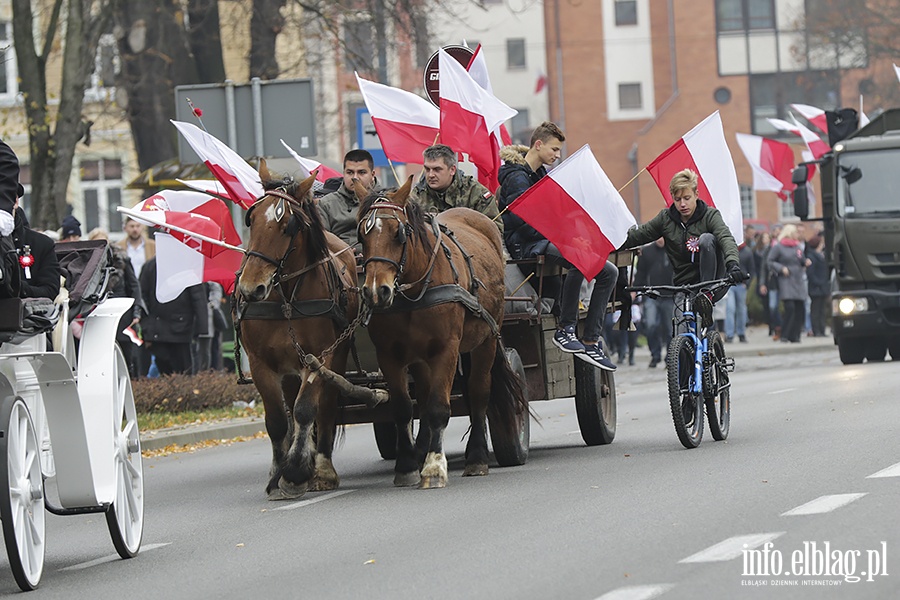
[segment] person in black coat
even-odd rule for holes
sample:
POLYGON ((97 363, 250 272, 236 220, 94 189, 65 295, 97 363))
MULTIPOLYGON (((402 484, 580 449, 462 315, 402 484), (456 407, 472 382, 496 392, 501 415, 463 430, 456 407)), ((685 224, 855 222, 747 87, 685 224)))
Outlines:
POLYGON ((19 166, 17 157, 9 146, 0 139, 0 298, 8 298, 20 296, 20 285, 17 277, 18 271, 17 266, 18 258, 12 235, 15 228, 15 209, 18 198, 24 195, 24 189, 18 180, 19 174, 19 166))
POLYGON ((16 203, 15 214, 15 227, 12 236, 19 257, 20 283, 20 298, 44 298, 55 299, 60 292, 60 271, 58 259, 55 250, 55 242, 47 236, 31 229, 24 212, 16 203))
POLYGON ((830 280, 829 271, 823 251, 824 241, 821 234, 817 234, 807 242, 805 249, 806 258, 810 261, 807 273, 808 294, 810 298, 810 318, 812 333, 814 337, 824 337, 826 313, 830 291, 830 280))
POLYGON ((141 271, 140 286, 148 314, 142 321, 143 340, 150 353, 156 356, 156 364, 161 374, 176 373, 191 373, 191 342, 193 334, 206 335, 208 327, 208 300, 204 292, 204 286, 200 284, 188 287, 174 300, 164 303, 158 301, 156 295, 157 271, 157 262, 155 256, 145 264, 141 271))

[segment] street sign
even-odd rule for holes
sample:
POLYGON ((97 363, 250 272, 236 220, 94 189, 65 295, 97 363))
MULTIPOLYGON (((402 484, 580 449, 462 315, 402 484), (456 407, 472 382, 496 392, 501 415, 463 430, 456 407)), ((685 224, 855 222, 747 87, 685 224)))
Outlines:
MULTIPOLYGON (((176 86, 175 91, 176 119, 198 125, 198 121, 186 99, 190 98, 194 107, 202 110, 202 122, 208 132, 228 145, 243 157, 260 156, 279 158, 291 158, 279 139, 283 139, 302 156, 313 156, 317 154, 315 130, 315 110, 312 79, 296 79, 264 81, 255 78, 248 84, 236 85, 232 83, 176 86)), ((179 159, 184 165, 202 162, 183 138, 178 136, 179 159)))
MULTIPOLYGON (((390 164, 384 152, 379 138, 375 129, 373 121, 366 107, 361 107, 356 109, 357 140, 357 144, 360 149, 367 150, 372 155, 375 167, 386 167, 390 164)), ((394 165, 403 164, 394 162, 394 165)))
MULTIPOLYGON (((439 107, 439 50, 431 56, 426 64, 424 72, 424 87, 427 97, 434 105, 439 107)), ((453 45, 442 47, 448 54, 459 62, 464 67, 468 67, 469 62, 474 54, 473 50, 465 46, 453 45)))

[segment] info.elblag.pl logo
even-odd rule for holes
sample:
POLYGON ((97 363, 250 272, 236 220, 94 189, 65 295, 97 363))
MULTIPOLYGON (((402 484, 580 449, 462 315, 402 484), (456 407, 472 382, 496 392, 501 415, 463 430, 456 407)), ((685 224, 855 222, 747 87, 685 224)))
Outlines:
POLYGON ((833 548, 830 542, 803 541, 802 548, 795 549, 788 555, 784 555, 781 550, 775 549, 773 542, 766 542, 761 549, 750 549, 745 543, 743 551, 743 576, 756 578, 775 577, 781 579, 750 579, 742 581, 742 585, 795 585, 800 586, 817 585, 830 586, 863 581, 872 582, 878 577, 887 576, 887 543, 882 541, 879 548, 863 550, 854 549, 844 550, 833 548))

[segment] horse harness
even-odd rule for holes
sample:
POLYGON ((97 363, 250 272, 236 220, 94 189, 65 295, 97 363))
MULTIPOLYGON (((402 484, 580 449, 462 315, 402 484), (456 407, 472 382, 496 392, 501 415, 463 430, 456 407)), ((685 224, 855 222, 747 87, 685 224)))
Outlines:
POLYGON ((423 275, 415 281, 401 284, 400 280, 406 264, 408 240, 412 232, 412 227, 408 221, 401 220, 394 212, 407 213, 405 207, 386 201, 375 201, 359 225, 363 234, 368 234, 374 226, 376 217, 395 219, 398 223, 397 241, 402 245, 401 256, 399 262, 386 257, 376 256, 370 257, 363 263, 363 268, 371 262, 384 262, 393 266, 398 271, 394 283, 396 297, 390 308, 377 310, 382 313, 401 312, 427 308, 448 303, 459 303, 475 315, 485 321, 495 337, 500 338, 500 329, 493 317, 481 304, 478 298, 478 287, 486 287, 476 276, 471 259, 472 255, 468 253, 450 228, 439 222, 438 215, 426 214, 426 220, 430 221, 435 240, 428 267, 423 275), (453 275, 454 283, 431 286, 431 279, 439 250, 443 251, 453 275), (453 242, 463 256, 469 275, 469 290, 463 288, 459 283, 459 272, 453 260, 451 249, 445 242, 445 238, 453 242), (406 292, 421 283, 423 289, 414 297, 409 297, 406 292), (393 212, 387 215, 377 213, 381 209, 387 209, 393 212))

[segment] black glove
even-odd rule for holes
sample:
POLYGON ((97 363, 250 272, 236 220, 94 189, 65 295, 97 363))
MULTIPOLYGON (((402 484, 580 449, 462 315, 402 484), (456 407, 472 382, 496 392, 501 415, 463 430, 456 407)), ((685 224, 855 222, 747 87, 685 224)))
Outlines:
POLYGON ((738 263, 732 263, 727 270, 727 276, 730 281, 734 284, 742 283, 750 277, 743 271, 738 263))

